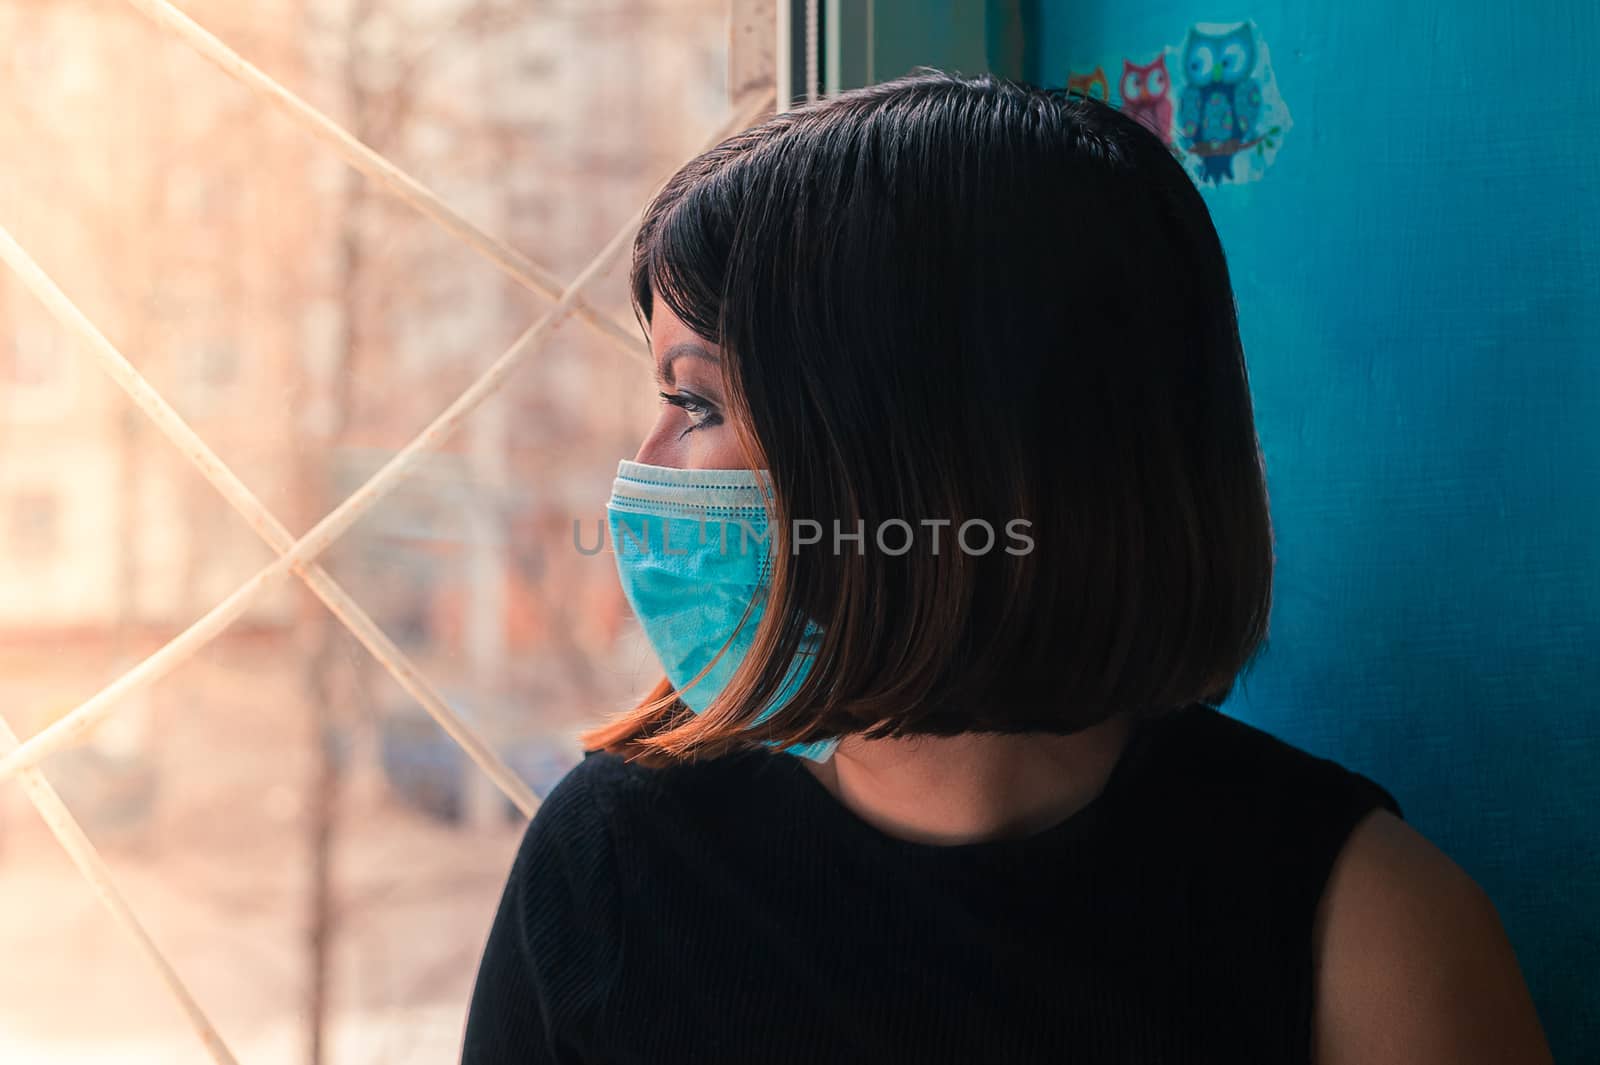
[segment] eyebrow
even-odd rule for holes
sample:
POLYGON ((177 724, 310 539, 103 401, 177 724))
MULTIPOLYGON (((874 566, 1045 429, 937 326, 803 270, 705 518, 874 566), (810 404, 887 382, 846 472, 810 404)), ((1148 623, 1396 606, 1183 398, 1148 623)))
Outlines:
POLYGON ((673 365, 677 359, 685 357, 699 358, 716 365, 720 365, 720 358, 705 347, 692 342, 681 342, 669 348, 663 355, 657 366, 657 378, 668 386, 674 385, 673 365))

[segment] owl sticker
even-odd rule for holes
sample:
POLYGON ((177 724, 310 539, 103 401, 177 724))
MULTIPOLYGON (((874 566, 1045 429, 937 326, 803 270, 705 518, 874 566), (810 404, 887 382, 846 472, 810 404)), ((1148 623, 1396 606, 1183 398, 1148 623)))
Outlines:
POLYGON ((1109 83, 1103 68, 1098 65, 1092 72, 1085 74, 1069 74, 1067 85, 1068 90, 1105 103, 1109 98, 1109 83))
POLYGON ((1179 98, 1177 120, 1179 145, 1197 161, 1196 178, 1215 185, 1259 177, 1276 153, 1279 139, 1289 125, 1288 113, 1277 90, 1265 47, 1253 23, 1246 22, 1233 26, 1196 25, 1191 28, 1179 53, 1185 85, 1179 98), (1242 157, 1244 172, 1235 172, 1242 157))
POLYGON ((1153 42, 1131 54, 1153 56, 1141 65, 1124 56, 1118 61, 1101 54, 1079 54, 1068 57, 1068 68, 1088 72, 1069 75, 1068 91, 1113 104, 1157 134, 1202 187, 1239 184, 1261 179, 1275 160, 1280 144, 1292 125, 1289 110, 1280 93, 1266 43, 1254 21, 1231 24, 1194 24, 1185 31, 1181 44, 1153 42), (1121 69, 1117 81, 1109 84, 1104 70, 1121 69))
POLYGON ((1169 94, 1170 82, 1167 70, 1165 53, 1157 55, 1153 62, 1139 67, 1124 58, 1119 88, 1122 110, 1142 123, 1170 146, 1172 140, 1173 104, 1169 94))

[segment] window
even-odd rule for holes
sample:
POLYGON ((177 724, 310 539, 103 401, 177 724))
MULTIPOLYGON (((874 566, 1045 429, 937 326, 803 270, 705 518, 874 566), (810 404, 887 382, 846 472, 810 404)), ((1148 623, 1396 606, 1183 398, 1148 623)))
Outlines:
MULTIPOLYGON (((0 496, 0 535, 13 554, 92 574, 114 619, 127 591, 199 586, 224 570, 232 592, 210 611, 167 628, 132 620, 10 635, 49 650, 12 655, 0 675, 0 804, 31 799, 75 859, 69 868, 43 822, 5 816, 0 880, 16 904, 0 909, 0 957, 31 959, 0 970, 5 1015, 26 1020, 0 1029, 0 1060, 196 1060, 281 1061, 298 1046, 324 1065, 451 1060, 478 954, 522 827, 504 818, 508 800, 525 815, 577 754, 565 737, 648 682, 607 558, 582 558, 571 544, 572 519, 599 515, 617 459, 653 413, 648 369, 615 259, 626 251, 636 207, 699 141, 743 127, 772 104, 769 86, 706 119, 705 100, 722 99, 723 63, 683 63, 682 56, 721 56, 728 34, 725 0, 616 0, 525 5, 485 0, 377 0, 352 7, 357 25, 300 1, 180 0, 186 11, 300 96, 288 97, 162 3, 82 10, 71 32, 33 40, 31 68, 89 69, 43 124, 0 123, 11 197, 30 206, 25 252, 117 347, 122 364, 51 316, 0 270, 0 433, 30 433, 39 404, 11 398, 69 391, 77 373, 118 382, 58 430, 65 447, 36 449, 45 480, 0 496), (77 727, 107 721, 146 698, 153 758, 99 791, 68 788, 77 727), (51 479, 82 478, 86 454, 100 472, 83 497, 104 500, 91 526, 68 528, 51 479), (95 884, 117 923, 149 929, 136 951, 109 934, 107 913, 77 905, 83 876, 95 884), (296 606, 280 613, 248 606, 287 586, 296 606), (363 171, 359 181, 327 180, 330 153, 363 171), (187 535, 125 536, 130 521, 187 535), (135 838, 142 850, 130 860, 100 857, 135 838), (69 791, 70 811, 31 771, 69 791), (284 552, 315 563, 293 579, 284 552), (331 131, 335 118, 373 151, 331 131), (553 303, 579 277, 582 298, 553 303)), ((22 69, 0 68, 4 99, 33 99, 22 69)), ((0 14, 0 32, 26 33, 42 21, 0 14)))

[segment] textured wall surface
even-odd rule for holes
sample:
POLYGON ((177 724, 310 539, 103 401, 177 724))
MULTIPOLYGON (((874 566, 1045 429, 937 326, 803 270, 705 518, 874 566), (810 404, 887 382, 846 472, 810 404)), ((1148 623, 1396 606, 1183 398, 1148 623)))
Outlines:
POLYGON ((1494 897, 1517 947, 1560 1062, 1600 1062, 1600 546, 1600 83, 1592 74, 1600 37, 1600 7, 1591 0, 1528 0, 1520 5, 1392 3, 1205 5, 1157 0, 1039 2, 1030 77, 1054 85, 1101 62, 1114 83, 1123 55, 1138 63, 1164 45, 1181 45, 1189 22, 1256 21, 1295 123, 1262 180, 1205 191, 1231 261, 1269 473, 1279 552, 1278 592, 1268 649, 1228 708, 1239 716, 1375 777, 1397 795, 1412 822, 1451 853, 1494 897))

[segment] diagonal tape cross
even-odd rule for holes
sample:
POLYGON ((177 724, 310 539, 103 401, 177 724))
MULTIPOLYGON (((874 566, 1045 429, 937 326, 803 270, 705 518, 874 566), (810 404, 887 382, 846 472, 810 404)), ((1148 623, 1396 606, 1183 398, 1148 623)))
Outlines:
MULTIPOLYGON (((424 454, 448 438, 471 411, 492 395, 577 302, 583 289, 605 270, 628 245, 639 221, 633 215, 566 289, 553 307, 536 321, 427 427, 394 455, 373 476, 297 541, 287 543, 288 535, 251 494, 91 325, 87 338, 108 367, 121 366, 134 373, 132 380, 113 372, 148 412, 157 408, 172 416, 156 418, 161 429, 173 436, 186 455, 281 555, 185 630, 110 685, 0 759, 0 782, 68 745, 108 715, 120 699, 162 677, 201 648, 244 612, 257 595, 291 570, 311 572, 305 568, 406 477, 424 454), (280 538, 261 522, 264 516, 284 535, 280 538)), ((0 230, 0 255, 43 297, 55 312, 65 311, 75 330, 88 323, 4 230, 0 230)), ((753 103, 748 102, 714 138, 714 144, 770 107, 771 95, 761 92, 753 103)), ((348 624, 342 605, 355 605, 325 574, 312 590, 330 593, 324 600, 348 624)), ((373 624, 367 632, 352 630, 365 644, 371 638, 387 649, 392 645, 373 624)), ((407 677, 395 676, 414 694, 421 689, 420 675, 413 669, 407 677)), ((460 721, 447 710, 441 722, 449 732, 460 721)), ((391 669, 402 659, 397 649, 382 662, 391 669)), ((485 760, 499 760, 484 746, 485 760)))

